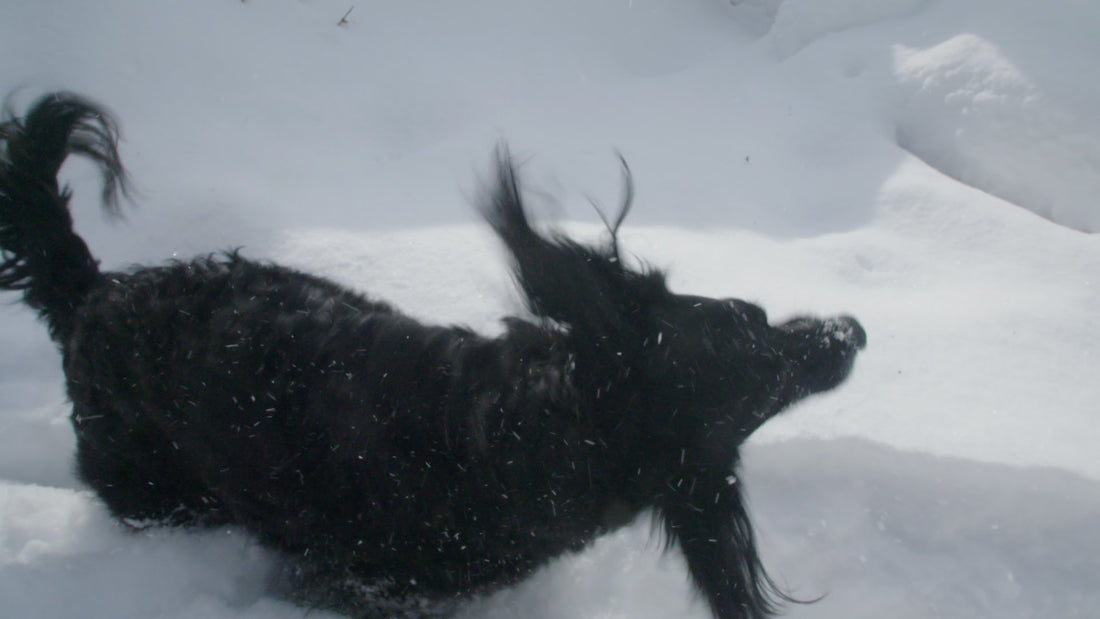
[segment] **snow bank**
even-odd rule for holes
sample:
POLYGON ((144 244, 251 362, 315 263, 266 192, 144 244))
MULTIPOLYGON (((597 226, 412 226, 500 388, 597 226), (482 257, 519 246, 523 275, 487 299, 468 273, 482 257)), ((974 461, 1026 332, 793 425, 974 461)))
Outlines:
POLYGON ((894 49, 899 111, 897 132, 899 144, 945 174, 1024 207, 1061 224, 1088 232, 1100 232, 1100 132, 1082 131, 1087 124, 1049 98, 993 43, 970 33, 958 35, 928 48, 918 49, 900 45, 894 49))
POLYGON ((757 34, 781 62, 811 55, 819 68, 833 61, 849 79, 870 72, 878 83, 871 87, 892 106, 886 112, 900 146, 948 176, 1069 227, 1087 232, 1100 231, 1100 209, 1094 200, 1100 189, 1100 128, 1093 103, 1100 95, 1096 65, 1084 61, 1092 52, 1091 27, 1100 17, 1098 7, 1082 3, 1065 5, 1054 11, 1041 11, 1023 2, 934 3, 923 0, 877 2, 870 0, 742 0, 731 2, 740 21, 757 34))

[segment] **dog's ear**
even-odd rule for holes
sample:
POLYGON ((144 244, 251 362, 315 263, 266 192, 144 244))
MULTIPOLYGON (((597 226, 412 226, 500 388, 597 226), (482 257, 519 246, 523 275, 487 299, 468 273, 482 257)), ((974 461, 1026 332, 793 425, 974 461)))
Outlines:
POLYGON ((695 585, 708 601, 715 617, 765 618, 775 615, 782 603, 809 603, 817 600, 799 600, 787 594, 767 573, 758 555, 752 526, 743 497, 732 475, 723 476, 714 469, 708 474, 701 472, 690 478, 680 478, 659 509, 663 520, 667 544, 680 546, 695 585))
POLYGON ((613 224, 600 212, 611 233, 611 241, 605 246, 584 246, 559 233, 540 233, 531 227, 523 202, 515 166, 507 149, 501 145, 496 152, 496 180, 482 203, 484 215, 513 256, 515 274, 530 309, 535 314, 564 324, 584 337, 613 338, 621 342, 623 336, 639 329, 646 307, 669 294, 662 274, 657 271, 634 271, 623 266, 617 247, 617 231, 630 206, 632 187, 628 168, 624 167, 625 194, 620 213, 613 224))

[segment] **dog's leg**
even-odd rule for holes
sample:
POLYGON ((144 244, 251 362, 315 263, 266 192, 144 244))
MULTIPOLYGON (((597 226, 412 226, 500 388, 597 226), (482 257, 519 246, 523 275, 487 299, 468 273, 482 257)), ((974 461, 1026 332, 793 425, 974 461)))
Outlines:
POLYGON ((776 606, 772 598, 789 599, 778 591, 763 569, 755 548, 752 529, 735 477, 731 474, 720 476, 708 472, 685 477, 674 481, 677 491, 662 510, 667 534, 680 546, 695 584, 708 601, 715 617, 719 619, 763 618, 774 614, 776 606))
POLYGON ((72 419, 77 439, 76 467, 79 477, 96 491, 113 515, 126 523, 141 526, 149 522, 177 525, 215 525, 223 523, 218 514, 219 503, 206 490, 205 485, 188 474, 189 468, 180 463, 170 442, 150 433, 150 428, 134 428, 124 422, 124 416, 108 408, 89 406, 86 401, 75 401, 72 419))

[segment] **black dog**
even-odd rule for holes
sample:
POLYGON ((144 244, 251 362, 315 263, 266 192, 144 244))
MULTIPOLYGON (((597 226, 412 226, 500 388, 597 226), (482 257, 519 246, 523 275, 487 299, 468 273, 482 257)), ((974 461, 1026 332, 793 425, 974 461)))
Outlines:
POLYGON ((72 230, 67 189, 58 187, 57 171, 68 154, 85 155, 103 171, 105 207, 111 209, 127 185, 116 147, 116 125, 101 108, 73 94, 59 93, 39 99, 21 119, 9 110, 0 130, 0 288, 19 291, 45 321, 63 356, 77 442, 77 471, 120 520, 181 525, 239 524, 296 561, 300 595, 311 599, 356 587, 351 596, 321 600, 367 616, 442 614, 451 600, 515 582, 543 564, 653 509, 669 542, 682 550, 695 583, 717 618, 764 617, 784 598, 762 568, 736 477, 739 444, 766 420, 806 395, 834 388, 847 376, 866 335, 856 320, 799 318, 772 327, 761 309, 744 301, 677 295, 667 289, 661 272, 632 270, 621 262, 614 236, 631 203, 630 176, 626 170, 626 198, 607 247, 591 247, 531 229, 508 153, 498 152, 495 183, 485 198, 484 214, 513 257, 516 277, 537 322, 508 318, 506 334, 490 339, 461 328, 423 325, 387 306, 310 275, 230 254, 121 273, 101 273, 85 244, 72 230))

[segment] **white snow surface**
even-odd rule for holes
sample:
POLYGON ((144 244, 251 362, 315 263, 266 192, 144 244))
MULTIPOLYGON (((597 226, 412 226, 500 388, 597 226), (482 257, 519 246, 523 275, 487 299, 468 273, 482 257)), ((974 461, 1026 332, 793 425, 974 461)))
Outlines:
MULTIPOLYGON (((790 618, 1097 617, 1100 609, 1100 236, 1100 63, 1100 4, 1078 0, 1043 4, 1018 0, 463 0, 360 0, 341 27, 350 0, 193 0, 172 2, 55 0, 0 3, 0 88, 19 106, 51 88, 73 89, 106 103, 123 121, 123 155, 138 186, 137 204, 120 226, 104 220, 96 205, 95 176, 85 164, 68 165, 77 228, 107 269, 242 246, 245 255, 295 265, 396 303, 420 318, 495 332, 500 316, 521 311, 500 250, 470 207, 496 142, 507 139, 540 199, 539 213, 587 239, 601 235, 587 196, 613 205, 619 181, 615 150, 626 156, 635 174, 638 198, 621 240, 630 255, 668 270, 675 291, 757 300, 775 320, 800 313, 857 315, 870 341, 850 380, 836 391, 801 404, 758 432, 744 448, 744 478, 765 564, 797 596, 823 600, 787 608, 790 618)), ((125 530, 70 471, 73 445, 57 352, 30 313, 6 293, 0 312, 0 616, 44 618, 330 617, 280 601, 264 588, 273 559, 240 531, 125 530)), ((676 552, 663 553, 645 518, 577 555, 563 557, 517 587, 470 604, 463 618, 706 618, 676 552)))

